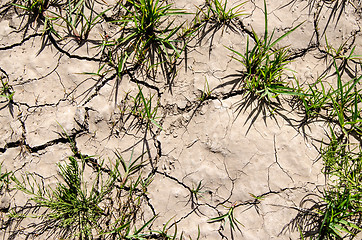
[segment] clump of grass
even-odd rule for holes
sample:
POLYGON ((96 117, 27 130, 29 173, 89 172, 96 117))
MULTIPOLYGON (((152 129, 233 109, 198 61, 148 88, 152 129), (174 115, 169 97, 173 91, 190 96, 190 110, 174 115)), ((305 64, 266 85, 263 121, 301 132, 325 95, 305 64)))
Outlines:
POLYGON ((228 28, 236 32, 236 21, 240 16, 245 15, 242 6, 247 2, 243 2, 230 7, 227 0, 224 1, 220 0, 207 0, 203 6, 199 7, 196 13, 192 25, 184 29, 183 38, 189 42, 197 36, 198 36, 196 44, 200 44, 210 34, 209 54, 211 52, 214 36, 217 31, 221 29, 223 34, 225 28, 228 28))
POLYGON ((58 37, 61 37, 58 33, 54 28, 53 22, 59 18, 57 17, 50 17, 48 13, 51 7, 56 7, 60 8, 61 2, 58 0, 22 0, 18 1, 13 1, 12 5, 19 9, 25 11, 19 15, 24 16, 22 23, 25 22, 25 26, 20 28, 25 30, 25 34, 30 26, 36 24, 38 25, 43 24, 43 33, 49 31, 54 34, 58 37), (27 16, 27 20, 25 20, 26 18, 27 16))
POLYGON ((51 12, 57 17, 53 18, 58 20, 57 24, 62 26, 67 29, 68 36, 64 36, 74 38, 78 44, 81 45, 87 40, 92 29, 103 20, 103 15, 111 9, 109 8, 99 13, 94 10, 95 6, 95 1, 91 1, 88 3, 84 0, 70 2, 72 1, 68 0, 68 5, 59 13, 51 12), (65 14, 61 14, 62 11, 65 14))
POLYGON ((75 239, 92 239, 93 231, 100 232, 101 228, 98 224, 105 214, 105 210, 101 204, 115 187, 116 178, 114 174, 105 181, 102 178, 102 172, 98 170, 95 181, 90 184, 85 182, 84 180, 85 158, 79 163, 75 157, 69 157, 69 162, 65 164, 58 164, 59 171, 63 182, 58 183, 55 189, 48 188, 44 191, 44 187, 33 174, 28 174, 20 179, 13 177, 18 189, 30 195, 32 200, 39 206, 47 210, 45 214, 38 217, 47 221, 49 225, 58 228, 62 237, 72 237, 75 239), (89 190, 87 187, 88 184, 91 186, 89 190))
MULTIPOLYGON (((53 188, 45 186, 42 180, 37 177, 37 175, 28 173, 24 175, 19 179, 14 176, 11 178, 15 183, 17 188, 31 197, 29 200, 35 203, 33 213, 41 211, 39 215, 32 216, 41 220, 41 223, 34 225, 35 229, 31 234, 36 235, 46 233, 49 228, 61 238, 76 239, 94 239, 94 237, 111 237, 119 239, 125 239, 140 238, 148 225, 152 222, 155 216, 148 221, 138 229, 133 226, 137 221, 143 194, 146 190, 147 185, 151 182, 151 178, 143 179, 140 173, 142 165, 139 158, 134 160, 131 158, 129 162, 123 160, 123 158, 117 153, 117 159, 112 169, 107 168, 103 162, 99 162, 95 159, 90 157, 86 157, 79 153, 81 160, 70 156, 67 163, 58 164, 61 181, 53 188), (92 181, 87 181, 86 170, 91 162, 95 176, 92 181)), ((22 209, 13 209, 12 214, 13 218, 22 218, 29 216, 22 214, 22 209)))
POLYGON ((362 231, 362 173, 362 152, 360 146, 353 145, 349 143, 347 138, 342 135, 337 137, 332 128, 329 138, 329 143, 321 147, 321 157, 324 163, 323 173, 325 174, 327 180, 325 189, 320 196, 315 195, 319 199, 313 199, 311 194, 302 200, 300 212, 293 221, 298 229, 303 239, 353 239, 358 233, 362 231), (313 205, 307 208, 302 208, 309 203, 313 205))
POLYGON ((95 5, 97 1, 77 0, 20 0, 19 2, 15 1, 14 6, 25 11, 24 15, 28 15, 29 17, 27 24, 28 25, 36 22, 44 25, 43 31, 44 37, 51 33, 59 39, 64 40, 70 38, 75 40, 80 45, 84 44, 87 40, 92 29, 103 20, 103 16, 110 8, 100 13, 95 12, 95 5))
POLYGON ((214 23, 216 24, 225 26, 230 24, 233 20, 240 16, 245 15, 244 11, 240 8, 247 2, 243 2, 234 6, 234 7, 229 8, 227 0, 224 1, 220 0, 207 0, 206 3, 206 10, 200 9, 199 10, 202 14, 203 12, 202 20, 203 22, 214 23))
POLYGON ((125 12, 124 16, 119 20, 115 22, 121 28, 120 36, 117 40, 107 43, 108 46, 113 46, 117 52, 123 48, 123 57, 128 56, 129 63, 133 64, 139 67, 143 66, 147 70, 155 70, 160 64, 163 68, 163 72, 172 69, 182 49, 177 46, 182 42, 178 40, 178 33, 183 24, 176 24, 169 18, 173 16, 186 14, 182 10, 172 8, 172 4, 166 4, 162 1, 156 0, 127 0, 125 4, 118 3, 125 12))
POLYGON ((304 93, 298 96, 303 104, 307 117, 315 117, 320 116, 332 122, 335 122, 339 125, 345 136, 352 132, 359 134, 362 134, 361 122, 362 122, 359 105, 362 101, 361 96, 361 89, 358 89, 358 85, 362 78, 362 76, 354 78, 345 83, 342 80, 342 75, 338 68, 338 67, 334 59, 334 66, 337 85, 336 89, 330 85, 332 84, 323 83, 323 77, 318 79, 315 83, 309 85, 307 89, 304 93))
POLYGON ((343 145, 332 131, 330 139, 330 143, 322 150, 322 157, 324 161, 324 173, 329 177, 329 182, 322 199, 325 203, 325 207, 320 212, 322 221, 319 230, 318 239, 336 239, 348 237, 352 237, 362 230, 362 216, 361 218, 362 207, 362 153, 360 148, 353 148, 353 146, 347 143, 343 145))
POLYGON ((331 102, 332 100, 333 109, 330 115, 333 117, 336 116, 339 124, 343 132, 348 136, 348 132, 354 131, 362 135, 362 131, 361 124, 362 120, 360 114, 359 103, 361 103, 361 95, 360 97, 361 90, 358 90, 356 85, 359 83, 362 78, 362 76, 357 78, 353 79, 345 84, 342 83, 342 79, 337 67, 336 65, 337 81, 337 89, 331 92, 330 96, 331 102))
POLYGON ((331 127, 329 138, 330 142, 325 146, 321 150, 321 155, 324 162, 324 174, 330 177, 337 176, 337 178, 332 178, 333 185, 338 186, 350 187, 350 189, 355 189, 362 193, 362 187, 360 183, 362 182, 362 173, 360 170, 362 166, 362 155, 361 148, 354 144, 349 143, 347 138, 342 135, 338 137, 331 127))
POLYGON ((52 1, 44 0, 27 0, 25 1, 20 1, 20 3, 11 3, 15 6, 19 8, 24 10, 30 14, 31 14, 31 20, 29 21, 33 22, 39 20, 43 20, 43 16, 45 12, 48 8, 52 1))
POLYGON ((236 57, 232 57, 241 63, 246 69, 242 78, 244 88, 263 99, 271 100, 280 94, 290 94, 295 95, 296 93, 295 89, 288 87, 282 76, 285 70, 287 70, 286 65, 290 62, 289 59, 288 48, 284 47, 285 48, 274 49, 275 45, 299 27, 302 23, 293 28, 275 40, 273 39, 275 29, 269 36, 268 23, 266 2, 264 0, 265 33, 263 37, 259 37, 253 30, 253 38, 255 42, 254 46, 251 48, 249 41, 249 36, 247 39, 247 43, 246 50, 244 54, 229 48, 227 48, 238 56, 236 57))
POLYGON ((344 239, 348 237, 355 236, 358 232, 362 230, 362 226, 360 222, 361 198, 361 194, 360 193, 346 189, 332 190, 327 190, 324 194, 323 200, 325 203, 322 209, 317 210, 322 220, 319 230, 317 239, 344 239))

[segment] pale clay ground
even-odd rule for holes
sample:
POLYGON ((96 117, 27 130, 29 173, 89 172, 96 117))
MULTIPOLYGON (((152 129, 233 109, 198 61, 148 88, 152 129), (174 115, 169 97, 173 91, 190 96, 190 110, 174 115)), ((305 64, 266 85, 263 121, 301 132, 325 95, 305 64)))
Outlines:
MULTIPOLYGON (((268 111, 258 114, 252 111, 256 108, 257 100, 239 113, 237 105, 243 98, 239 95, 222 100, 209 100, 196 110, 195 102, 204 88, 206 77, 211 89, 229 80, 224 77, 241 69, 240 63, 230 58, 231 53, 225 46, 241 51, 245 50, 246 34, 235 33, 228 29, 217 31, 214 37, 210 57, 208 39, 189 51, 187 61, 187 71, 182 63, 170 94, 162 81, 154 84, 162 91, 159 115, 164 116, 163 129, 157 138, 161 144, 162 155, 158 161, 158 170, 173 178, 158 173, 147 191, 158 217, 153 226, 158 229, 169 220, 178 222, 178 232, 184 231, 184 237, 196 238, 199 225, 202 239, 222 239, 219 233, 220 223, 207 223, 208 219, 218 216, 218 211, 225 213, 227 209, 219 203, 227 199, 225 207, 254 200, 249 194, 264 195, 264 199, 257 205, 246 204, 235 209, 235 217, 243 224, 241 235, 237 230, 234 234, 235 239, 298 239, 298 231, 281 230, 298 214, 292 207, 297 207, 303 197, 322 188, 325 180, 321 172, 322 162, 317 160, 321 140, 326 138, 327 125, 322 122, 309 123, 303 130, 297 126, 302 117, 296 111, 290 112, 287 103, 281 113, 272 114, 268 111), (189 191, 174 179, 192 188, 202 180, 204 194, 199 200, 202 205, 194 213, 189 202, 189 191)), ((88 131, 76 137, 77 146, 83 154, 94 155, 104 158, 114 158, 113 150, 128 150, 144 136, 140 131, 133 135, 111 134, 112 121, 116 120, 119 113, 114 106, 113 81, 104 86, 96 96, 86 103, 82 94, 95 83, 88 76, 78 73, 98 71, 98 63, 89 61, 73 59, 61 54, 53 46, 48 46, 37 56, 41 43, 40 36, 30 39, 18 46, 6 50, 2 48, 22 41, 22 34, 14 32, 14 26, 18 26, 20 20, 14 15, 0 21, 0 67, 5 70, 15 91, 14 100, 20 107, 14 107, 14 118, 6 107, 0 111, 0 160, 8 171, 35 172, 46 178, 57 175, 56 163, 66 159, 71 153, 68 143, 46 144, 58 139, 62 130, 59 124, 69 133, 80 128, 78 122, 88 124, 88 131), (32 154, 21 146, 6 147, 24 136, 29 147, 45 146, 32 154)), ((309 14, 307 1, 297 1, 292 5, 282 8, 289 1, 268 1, 269 29, 276 28, 276 36, 304 21, 303 25, 281 42, 281 46, 289 45, 294 52, 305 49, 316 40, 313 34, 313 13, 309 14)), ((288 65, 300 82, 313 81, 326 69, 326 62, 318 58, 319 50, 314 48, 288 65)), ((360 30, 360 17, 348 5, 336 28, 332 23, 326 32, 329 42, 337 48, 355 32, 360 30)), ((261 34, 264 30, 263 1, 255 0, 243 6, 247 15, 241 17, 243 24, 261 34)), ((176 6, 192 12, 196 10, 195 5, 200 5, 203 1, 178 0, 176 6)), ((130 90, 136 90, 136 85, 124 78, 120 87, 119 100, 130 90)), ((9 196, 11 206, 23 204, 26 200, 21 193, 11 192, 9 196)), ((92 50, 85 45, 71 54, 92 56, 92 50)), ((231 91, 229 85, 212 92, 221 96, 231 91)), ((359 32, 355 43, 357 52, 362 52, 362 45, 359 32)), ((227 225, 221 233, 230 239, 230 230, 227 225)), ((150 138, 151 154, 155 157, 156 151, 150 138)), ((142 144, 137 144, 134 150, 138 153, 142 151, 142 144)), ((321 26, 326 22, 326 16, 319 21, 321 26)), ((97 35, 100 29, 95 27, 93 34, 97 35)), ((145 206, 145 217, 150 210, 145 206)), ((57 180, 51 177, 49 183, 53 183, 57 180)))

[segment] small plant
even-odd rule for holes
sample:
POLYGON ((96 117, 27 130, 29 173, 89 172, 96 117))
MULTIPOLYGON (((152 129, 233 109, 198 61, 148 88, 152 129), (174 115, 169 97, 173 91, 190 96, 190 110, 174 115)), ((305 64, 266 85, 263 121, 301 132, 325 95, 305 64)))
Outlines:
POLYGON ((2 76, 0 76, 1 85, 0 88, 0 97, 4 97, 7 98, 9 102, 12 102, 13 100, 13 96, 15 92, 14 92, 12 88, 9 84, 8 81, 4 81, 2 76))
POLYGON ((258 196, 251 193, 248 194, 255 200, 253 201, 260 202, 262 200, 264 200, 264 196, 258 196))
POLYGON ((197 40, 197 44, 201 44, 201 43, 210 33, 209 55, 211 52, 212 46, 215 33, 222 28, 222 34, 224 31, 224 27, 229 28, 234 31, 236 31, 235 21, 239 16, 246 15, 241 8, 246 2, 240 3, 230 8, 227 0, 223 1, 217 0, 206 0, 205 4, 202 7, 198 7, 198 10, 193 21, 193 24, 185 30, 184 38, 188 38, 193 39, 196 33, 200 36, 197 40))
POLYGON ((202 93, 200 99, 199 97, 200 102, 204 102, 206 100, 211 96, 212 92, 212 89, 211 91, 207 80, 205 76, 205 80, 204 89, 202 93))
POLYGON ((353 79, 345 84, 342 83, 341 75, 335 63, 334 63, 337 76, 337 89, 335 90, 329 95, 333 105, 333 110, 331 116, 338 116, 338 122, 342 130, 346 135, 353 130, 361 134, 362 134, 361 122, 360 111, 358 105, 361 101, 361 97, 360 94, 361 90, 357 90, 357 85, 362 78, 362 76, 357 78, 353 79))
POLYGON ((334 60, 340 59, 344 61, 351 60, 360 60, 362 59, 362 55, 355 55, 354 53, 356 46, 353 46, 352 48, 348 54, 346 54, 348 48, 347 43, 347 41, 342 44, 336 49, 331 45, 330 45, 328 41, 327 36, 325 36, 326 46, 326 51, 329 55, 333 57, 334 60))
MULTIPOLYGON (((16 1, 15 2, 11 4, 16 7, 25 11, 25 15, 28 15, 29 17, 26 24, 29 25, 33 23, 40 23, 44 24, 44 28, 43 29, 44 33, 48 30, 49 30, 57 36, 59 36, 57 32, 54 30, 52 21, 57 19, 58 18, 49 17, 47 13, 48 9, 52 6, 54 6, 54 7, 58 5, 58 0, 21 0, 20 3, 15 3, 16 1)), ((28 27, 27 25, 26 28, 28 27)))
POLYGON ((50 2, 48 1, 50 0, 25 0, 26 3, 22 3, 18 4, 13 3, 13 5, 24 10, 28 12, 32 15, 32 21, 36 21, 42 19, 44 13, 48 7, 50 2))
POLYGON ((309 84, 307 90, 303 91, 305 93, 298 96, 301 101, 302 101, 305 112, 307 117, 310 118, 318 116, 323 108, 328 104, 330 99, 329 97, 331 93, 331 89, 329 87, 327 91, 321 77, 315 83, 311 84, 309 84))
POLYGON ((202 179, 198 184, 196 188, 195 187, 191 189, 192 198, 193 198, 197 201, 201 195, 202 193, 201 189, 203 188, 202 181, 202 179))
POLYGON ((204 186, 202 184, 202 180, 201 180, 196 187, 190 188, 190 196, 188 201, 187 204, 190 203, 191 203, 191 207, 193 210, 196 206, 197 208, 199 198, 201 198, 203 193, 202 189, 204 186))
POLYGON ((213 23, 217 23, 225 26, 226 25, 230 24, 232 20, 240 16, 244 15, 243 10, 242 12, 241 7, 247 2, 240 3, 233 7, 228 9, 227 5, 228 1, 227 0, 223 3, 222 4, 222 0, 207 0, 206 3, 207 10, 206 11, 200 10, 203 14, 204 21, 210 22, 213 23))
POLYGON ((169 224, 171 222, 172 218, 166 222, 161 230, 153 230, 150 232, 157 234, 160 239, 170 240, 183 239, 183 234, 181 234, 180 238, 176 238, 177 236, 177 225, 175 224, 173 224, 170 226, 175 225, 175 229, 173 235, 169 235, 168 233, 170 229, 169 224))
POLYGON ((177 34, 183 24, 174 25, 174 20, 169 21, 170 16, 185 14, 186 13, 178 9, 173 9, 171 4, 166 4, 162 1, 156 0, 127 0, 125 4, 119 3, 121 7, 126 13, 122 19, 116 22, 121 28, 121 35, 116 41, 108 43, 109 46, 113 45, 118 49, 120 48, 125 49, 126 54, 130 57, 131 63, 135 64, 138 66, 146 66, 146 70, 155 69, 160 65, 164 66, 163 70, 166 71, 172 68, 176 60, 180 55, 180 51, 177 46, 180 41, 177 40, 177 34))
POLYGON ((235 218, 234 213, 234 211, 237 205, 235 203, 231 205, 233 206, 228 207, 228 212, 222 215, 208 220, 209 223, 218 222, 223 222, 225 226, 226 221, 228 221, 230 225, 231 234, 233 234, 233 231, 235 231, 235 227, 240 233, 241 231, 239 225, 244 226, 235 218))
POLYGON ((106 12, 110 10, 110 8, 105 10, 100 13, 96 13, 94 9, 95 1, 88 3, 84 0, 74 2, 69 0, 67 6, 63 9, 65 13, 64 16, 60 13, 52 12, 58 19, 63 21, 63 23, 57 23, 64 26, 64 22, 70 37, 74 38, 80 45, 84 43, 88 38, 90 32, 96 25, 102 21, 102 17, 106 12))
POLYGON ((269 100, 281 94, 289 94, 293 95, 297 94, 294 89, 287 87, 285 82, 282 79, 283 71, 286 70, 286 66, 289 62, 288 58, 289 56, 287 48, 274 49, 273 47, 280 41, 291 33, 301 25, 302 23, 293 28, 275 40, 273 40, 274 30, 269 36, 268 28, 268 24, 266 3, 264 0, 265 30, 264 37, 260 38, 253 30, 253 37, 255 41, 254 47, 250 49, 249 38, 247 38, 247 44, 245 54, 241 53, 229 48, 227 48, 241 58, 232 57, 243 64, 246 69, 245 73, 243 75, 244 88, 260 97, 269 100))
POLYGON ((160 126, 158 122, 156 122, 157 116, 158 104, 158 102, 154 108, 152 105, 152 103, 154 95, 151 96, 147 98, 144 95, 140 86, 138 84, 138 90, 139 90, 138 94, 134 97, 132 97, 133 102, 133 106, 131 110, 131 113, 138 117, 142 122, 146 124, 146 129, 148 129, 149 128, 151 123, 155 125, 157 127, 162 130, 161 124, 160 126))

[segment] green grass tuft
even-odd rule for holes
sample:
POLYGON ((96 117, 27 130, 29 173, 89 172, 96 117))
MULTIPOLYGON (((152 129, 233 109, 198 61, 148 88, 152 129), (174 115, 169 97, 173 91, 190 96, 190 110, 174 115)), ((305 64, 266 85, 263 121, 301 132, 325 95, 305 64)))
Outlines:
POLYGON ((236 57, 232 57, 241 63, 246 69, 242 79, 244 88, 263 99, 271 100, 280 94, 286 94, 295 95, 299 94, 294 89, 287 86, 282 77, 284 71, 287 70, 286 66, 289 62, 288 48, 274 49, 275 45, 299 27, 302 23, 293 28, 278 38, 274 40, 274 31, 269 35, 266 3, 264 0, 265 26, 265 32, 263 37, 259 37, 253 30, 253 39, 256 41, 253 47, 250 46, 249 37, 247 39, 247 43, 246 50, 244 54, 229 48, 227 48, 238 56, 236 57))

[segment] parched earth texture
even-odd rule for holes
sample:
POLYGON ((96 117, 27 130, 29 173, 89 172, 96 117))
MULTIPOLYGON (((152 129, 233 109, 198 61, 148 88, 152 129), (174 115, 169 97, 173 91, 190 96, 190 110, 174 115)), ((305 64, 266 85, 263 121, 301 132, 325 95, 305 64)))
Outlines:
MULTIPOLYGON (((153 212, 158 216, 152 225, 153 229, 160 229, 169 221, 187 238, 196 239, 199 229, 201 239, 299 239, 299 232, 290 223, 296 217, 301 201, 309 194, 320 194, 325 183, 325 177, 322 173, 323 162, 318 158, 322 140, 328 140, 328 124, 323 121, 303 122, 304 116, 303 112, 289 105, 291 97, 280 97, 280 106, 274 109, 261 105, 257 99, 246 99, 244 92, 233 88, 233 75, 244 69, 239 61, 232 59, 233 53, 225 47, 244 53, 248 34, 245 29, 254 31, 261 37, 264 32, 264 10, 263 1, 251 0, 241 7, 247 15, 240 16, 233 29, 225 27, 207 35, 200 44, 189 45, 186 60, 184 53, 177 69, 177 74, 171 86, 161 77, 154 82, 141 75, 136 76, 142 84, 145 95, 159 96, 158 121, 162 126, 162 131, 152 124, 152 134, 146 134, 143 129, 132 128, 131 120, 122 122, 120 109, 127 93, 137 93, 137 85, 126 75, 118 86, 117 100, 115 100, 116 78, 109 77, 100 81, 94 76, 83 73, 96 73, 100 66, 96 56, 98 50, 90 41, 80 47, 71 38, 57 48, 49 42, 42 50, 41 26, 32 25, 24 35, 24 31, 18 31, 22 19, 12 10, 0 18, 0 68, 8 74, 10 84, 15 92, 12 107, 3 97, 0 113, 0 161, 5 169, 21 174, 27 172, 35 173, 54 184, 58 175, 56 164, 67 159, 72 153, 69 142, 64 135, 64 131, 73 138, 78 150, 83 154, 104 159, 115 159, 114 151, 122 152, 126 160, 133 150, 135 155, 147 151, 156 171, 153 181, 147 189, 149 204, 144 206, 145 218, 153 212), (235 218, 241 223, 240 229, 231 233, 230 225, 207 220, 226 213, 233 205, 235 218), (206 86, 206 79, 212 95, 202 103, 200 97, 206 86), (201 180, 203 186, 197 200, 191 198, 192 192, 201 180)), ((293 82, 293 75, 303 84, 315 81, 331 64, 331 59, 325 56, 326 36, 330 45, 336 48, 347 41, 346 47, 355 46, 355 55, 362 52, 361 34, 360 30, 361 20, 357 0, 354 6, 347 4, 339 19, 328 22, 331 10, 328 6, 323 9, 317 26, 314 15, 317 8, 310 7, 310 1, 267 1, 269 31, 275 30, 275 38, 303 22, 299 28, 278 43, 278 47, 289 46, 292 60, 288 65, 287 81, 293 82), (324 27, 328 25, 323 36, 324 27)), ((26 203, 27 197, 18 191, 12 191, 2 198, 2 205, 19 206, 26 203)), ((200 0, 173 1, 175 7, 194 13, 204 2, 200 0)), ((107 30, 111 34, 114 29, 101 24, 93 29, 90 38, 97 38, 107 30)), ((228 1, 232 7, 238 1, 228 1)), ((333 84, 333 76, 327 79, 333 84)))

